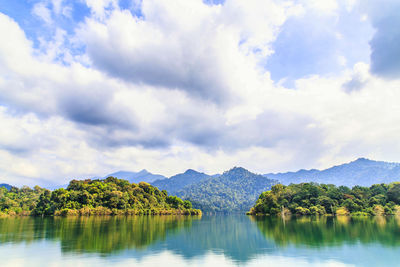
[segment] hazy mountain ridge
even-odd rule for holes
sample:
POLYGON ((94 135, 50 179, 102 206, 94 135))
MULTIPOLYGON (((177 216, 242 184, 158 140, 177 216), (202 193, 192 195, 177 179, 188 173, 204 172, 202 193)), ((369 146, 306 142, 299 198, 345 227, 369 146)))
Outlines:
POLYGON ((0 189, 2 187, 4 187, 8 190, 10 190, 12 186, 8 184, 4 183, 1 183, 0 185, 0 189))
POLYGON ((190 200, 193 204, 194 207, 207 211, 229 212, 236 211, 244 211, 249 207, 251 207, 262 192, 268 190, 272 185, 278 182, 265 177, 264 176, 252 173, 245 169, 240 167, 235 167, 232 169, 225 172, 220 176, 216 177, 211 177, 187 186, 176 192, 176 195, 184 199, 190 200))
MULTIPOLYGON (((377 161, 364 158, 360 158, 354 161, 331 167, 324 170, 312 169, 308 170, 302 169, 295 172, 287 172, 262 174, 262 176, 278 181, 283 184, 287 185, 293 183, 311 182, 340 185, 345 185, 351 187, 355 185, 368 186, 374 184, 385 183, 387 184, 396 181, 400 181, 400 163, 377 161)), ((137 183, 142 181, 150 183, 162 190, 166 190, 171 194, 181 191, 185 188, 206 180, 212 179, 216 179, 224 175, 218 174, 210 175, 190 169, 183 173, 177 174, 168 178, 162 175, 151 173, 144 169, 138 172, 124 171, 120 171, 109 174, 103 177, 94 177, 90 179, 104 179, 110 176, 130 181, 132 183, 137 183)), ((67 184, 61 185, 44 185, 43 187, 53 190, 61 187, 66 188, 67 184)), ((3 182, 0 186, 5 185, 6 187, 11 185, 3 182)))
POLYGON ((369 186, 373 184, 388 183, 400 180, 400 163, 396 163, 370 160, 365 158, 360 158, 352 162, 339 165, 323 170, 312 169, 310 170, 300 170, 296 172, 276 173, 272 173, 264 174, 265 177, 278 180, 283 184, 287 185, 291 183, 313 182, 320 183, 351 186, 358 185, 365 186, 369 186))
POLYGON ((183 173, 175 175, 169 178, 164 179, 155 181, 151 184, 154 186, 160 189, 161 190, 167 190, 168 194, 173 194, 187 186, 195 184, 205 179, 211 178, 214 177, 191 169, 189 169, 183 173))
POLYGON ((146 182, 150 183, 155 181, 158 180, 166 179, 166 177, 162 175, 150 173, 145 169, 142 170, 138 172, 122 171, 115 172, 105 176, 104 178, 110 177, 110 176, 118 178, 127 180, 132 183, 146 182))

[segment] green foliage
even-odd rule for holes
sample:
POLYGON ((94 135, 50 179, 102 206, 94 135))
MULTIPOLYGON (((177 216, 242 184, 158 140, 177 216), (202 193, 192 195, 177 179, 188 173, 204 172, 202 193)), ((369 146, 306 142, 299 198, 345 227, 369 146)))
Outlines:
POLYGON ((145 215, 168 214, 201 214, 200 210, 192 209, 192 205, 189 201, 185 202, 181 199, 175 196, 168 196, 167 192, 158 190, 156 187, 144 182, 137 184, 132 184, 128 181, 110 177, 104 180, 83 180, 85 181, 72 180, 66 190, 63 188, 51 191, 37 187, 33 190, 26 187, 19 189, 14 187, 9 191, 4 188, 0 188, 0 211, 7 214, 29 214, 42 216, 53 215, 59 215, 63 216, 72 215, 110 215, 133 214, 145 215))
POLYGON ((390 184, 387 192, 387 196, 389 201, 393 201, 394 203, 399 204, 400 202, 400 182, 397 182, 390 184))
POLYGON ((45 199, 41 200, 41 194, 44 198, 44 195, 48 190, 41 188, 37 186, 33 189, 25 186, 21 188, 11 187, 9 191, 4 187, 0 187, 0 212, 4 214, 17 215, 29 215, 36 206, 39 201, 43 201, 43 208, 45 205, 44 200, 45 199))
POLYGON ((183 206, 187 209, 191 209, 192 207, 192 203, 190 201, 186 200, 183 202, 183 206))
POLYGON ((271 190, 262 193, 254 206, 248 214, 266 214, 270 215, 279 214, 284 209, 288 209, 290 213, 301 215, 322 215, 326 214, 339 215, 345 215, 349 214, 356 215, 385 215, 397 213, 398 206, 400 203, 400 183, 395 182, 388 185, 383 184, 375 185, 369 187, 355 186, 351 189, 347 187, 323 184, 309 183, 293 184, 286 186, 280 184, 272 186, 271 190))
POLYGON ((179 197, 173 196, 168 196, 166 200, 166 202, 172 206, 172 207, 177 208, 180 206, 183 206, 183 201, 179 197))
POLYGON ((220 212, 243 212, 249 209, 256 200, 260 193, 268 189, 276 182, 260 175, 257 175, 242 168, 235 167, 219 176, 203 180, 195 184, 188 186, 177 192, 177 195, 184 199, 190 200, 195 208, 199 208, 203 211, 220 212))

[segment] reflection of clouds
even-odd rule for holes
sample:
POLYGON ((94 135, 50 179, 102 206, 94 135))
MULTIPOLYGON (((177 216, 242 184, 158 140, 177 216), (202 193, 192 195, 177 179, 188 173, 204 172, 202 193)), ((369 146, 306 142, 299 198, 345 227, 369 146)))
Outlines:
MULTIPOLYGON (((58 267, 59 266, 73 266, 77 267, 96 266, 112 266, 116 267, 135 266, 155 266, 153 267, 166 266, 184 267, 191 266, 216 266, 220 267, 231 266, 236 266, 236 263, 222 255, 210 253, 201 257, 194 258, 189 260, 184 258, 169 251, 165 251, 161 253, 148 255, 141 259, 125 258, 109 258, 93 257, 83 258, 78 255, 64 257, 59 253, 54 253, 50 254, 45 257, 37 253, 36 248, 20 244, 18 249, 24 252, 19 258, 8 257, 16 251, 14 246, 0 249, 0 255, 3 267, 48 266, 58 267)), ((280 256, 263 255, 244 264, 239 264, 242 266, 252 266, 250 267, 261 266, 265 267, 267 262, 269 266, 294 266, 298 267, 329 266, 353 266, 336 260, 329 259, 327 260, 323 259, 310 261, 304 258, 280 256)))
MULTIPOLYGON (((84 217, 79 224, 90 232, 82 233, 78 226, 62 230, 49 223, 48 228, 35 233, 36 238, 32 238, 27 231, 21 231, 22 227, 13 221, 19 231, 0 232, 0 250, 1 266, 158 266, 266 266, 337 266, 391 266, 398 254, 395 232, 398 228, 399 220, 395 218, 360 218, 340 217, 346 219, 344 223, 338 221, 334 223, 325 217, 314 219, 310 217, 303 217, 283 222, 279 217, 265 224, 268 218, 237 216, 205 216, 200 220, 194 220, 189 228, 172 227, 165 236, 163 226, 126 225, 133 233, 151 231, 150 235, 143 234, 140 243, 132 246, 124 242, 125 228, 123 221, 119 221, 116 229, 102 221, 102 232, 97 232, 84 217), (53 237, 50 232, 63 232, 61 239, 53 237), (91 240, 87 246, 83 245, 86 238, 91 240), (6 239, 7 235, 12 235, 15 239, 6 239), (386 224, 379 224, 381 219, 386 220, 386 224), (102 247, 110 247, 112 250, 106 250, 102 247), (265 228, 260 228, 260 220, 265 228), (102 234, 108 231, 111 235, 102 234), (268 237, 264 231, 270 232, 268 237), (287 242, 282 245, 280 241, 287 242), (70 238, 75 233, 76 237, 70 238)), ((58 218, 67 225, 71 225, 75 222, 74 218, 58 218)), ((28 226, 34 229, 33 218, 24 218, 28 226)), ((0 226, 5 225, 6 219, 0 222, 0 226)), ((101 216, 93 218, 101 222, 101 216)))

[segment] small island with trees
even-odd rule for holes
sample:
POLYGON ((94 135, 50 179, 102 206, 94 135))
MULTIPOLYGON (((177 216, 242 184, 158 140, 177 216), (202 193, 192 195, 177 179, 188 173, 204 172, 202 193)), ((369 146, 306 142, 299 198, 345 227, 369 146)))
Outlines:
POLYGON ((312 183, 291 184, 287 186, 280 184, 272 186, 271 190, 262 193, 259 197, 255 204, 247 214, 250 215, 286 215, 290 214, 303 215, 349 215, 353 216, 400 215, 400 182, 395 182, 388 184, 376 184, 369 187, 355 186, 351 189, 345 186, 340 186, 312 183))
POLYGON ((9 190, 4 187, 0 187, 0 215, 22 215, 45 216, 92 215, 201 215, 201 210, 193 209, 190 201, 184 201, 178 197, 174 196, 169 196, 166 190, 161 191, 155 187, 145 182, 141 182, 137 184, 125 180, 109 177, 103 180, 72 180, 66 189, 62 188, 52 191, 36 186, 32 189, 28 187, 17 188, 13 187, 9 190))

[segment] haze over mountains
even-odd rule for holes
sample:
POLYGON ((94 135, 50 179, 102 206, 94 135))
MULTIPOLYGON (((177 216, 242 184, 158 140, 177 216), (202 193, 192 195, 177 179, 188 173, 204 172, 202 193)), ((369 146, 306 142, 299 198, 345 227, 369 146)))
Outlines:
MULTIPOLYGON (((167 190, 170 195, 176 195, 184 199, 190 200, 193 204, 195 208, 199 208, 205 211, 218 211, 227 212, 248 210, 254 204, 260 193, 269 189, 273 184, 280 183, 287 185, 291 183, 313 182, 326 184, 345 185, 351 187, 355 185, 368 186, 381 183, 390 183, 396 181, 400 181, 400 163, 391 163, 387 162, 370 160, 365 158, 360 158, 354 161, 336 166, 323 170, 312 169, 310 170, 300 170, 296 172, 276 173, 272 173, 261 175, 255 174, 243 168, 237 167, 225 172, 221 175, 210 175, 190 169, 184 172, 173 176, 169 178, 143 170, 138 172, 119 171, 108 175, 102 178, 93 178, 96 179, 102 179, 111 176, 127 180, 132 183, 138 183, 142 181, 148 182, 162 190, 167 190)), ((48 186, 49 189, 56 189, 62 187, 66 188, 67 185, 54 187, 48 186)), ((11 186, 7 184, 0 184, 9 189, 11 186)))
POLYGON ((123 171, 120 171, 106 175, 104 178, 111 176, 121 179, 124 179, 129 181, 132 183, 138 183, 142 181, 150 183, 155 181, 158 180, 166 179, 166 177, 162 175, 157 174, 153 174, 149 172, 145 169, 142 170, 138 172, 123 171))
MULTIPOLYGON (((323 170, 312 169, 310 170, 300 170, 296 172, 276 173, 272 173, 261 175, 254 174, 243 168, 237 167, 225 172, 221 175, 209 175, 190 169, 183 173, 172 176, 172 177, 154 181, 147 181, 161 190, 167 190, 169 194, 178 196, 191 201, 195 208, 199 208, 206 211, 224 211, 222 212, 248 210, 254 203, 261 192, 268 190, 273 184, 280 183, 287 185, 291 183, 313 182, 320 183, 340 185, 345 185, 351 187, 355 185, 368 186, 379 183, 388 183, 396 181, 400 181, 400 163, 391 163, 387 162, 370 160, 365 158, 360 158, 354 161, 336 166, 323 170)), ((146 182, 146 176, 143 179, 135 178, 146 182)), ((117 178, 123 178, 121 175, 117 178)))
POLYGON ((172 177, 161 180, 156 181, 151 184, 155 186, 162 190, 166 190, 170 194, 176 194, 176 192, 183 189, 184 187, 195 184, 204 180, 212 177, 212 176, 190 169, 189 168, 186 172, 172 176, 172 177))
POLYGON ((8 184, 2 183, 0 184, 0 188, 3 187, 4 187, 8 190, 10 190, 12 186, 8 184))
POLYGON ((222 176, 205 178, 195 183, 186 186, 176 192, 176 195, 184 199, 190 200, 195 208, 201 209, 204 211, 229 212, 234 212, 247 211, 255 202, 261 193, 270 189, 272 185, 277 184, 278 181, 270 179, 261 175, 255 174, 241 167, 235 167, 230 170, 223 173, 222 176))
POLYGON ((266 177, 277 180, 281 183, 287 185, 291 183, 314 182, 319 183, 341 185, 345 185, 351 187, 355 185, 368 186, 373 184, 388 183, 396 181, 400 181, 400 163, 394 163, 370 160, 365 158, 360 158, 349 163, 339 165, 323 170, 318 170, 314 169, 308 170, 300 170, 296 172, 274 173, 264 174, 266 177))
POLYGON ((246 211, 251 207, 262 192, 268 190, 271 186, 277 182, 261 175, 254 174, 243 168, 239 167, 234 168, 225 172, 221 175, 209 175, 190 169, 183 173, 175 175, 171 177, 155 181, 150 183, 161 190, 166 190, 171 195, 177 195, 183 199, 191 201, 194 208, 198 208, 204 211, 233 212, 238 211, 246 211))

